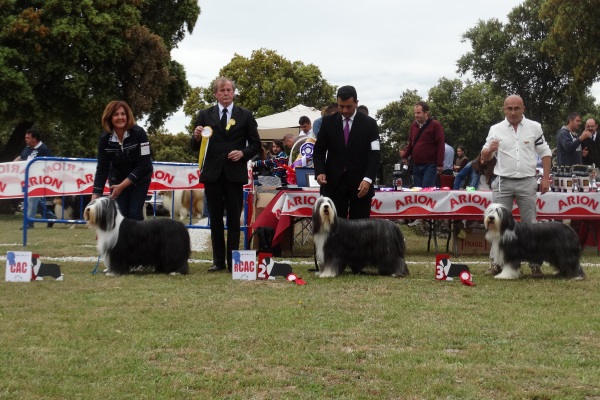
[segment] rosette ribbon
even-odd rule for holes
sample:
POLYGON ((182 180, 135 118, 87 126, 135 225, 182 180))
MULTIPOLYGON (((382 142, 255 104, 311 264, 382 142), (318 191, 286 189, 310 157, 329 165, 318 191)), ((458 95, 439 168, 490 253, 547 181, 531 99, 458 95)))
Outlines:
POLYGON ((300 146, 299 155, 295 162, 292 165, 294 168, 298 166, 305 167, 310 159, 312 159, 314 150, 314 143, 313 139, 307 139, 307 141, 300 146))
POLYGON ((464 285, 469 286, 475 286, 475 283, 472 282, 472 277, 469 271, 463 271, 459 274, 460 280, 464 285))
POLYGON ((205 128, 204 126, 202 133, 201 132, 202 137, 200 149, 199 154, 199 161, 198 159, 199 170, 202 171, 206 153, 209 144, 209 140, 213 133, 212 128, 208 126, 206 126, 205 128))
POLYGON ((286 277, 287 280, 291 282, 295 282, 298 285, 305 285, 306 283, 303 279, 297 276, 296 274, 292 273, 286 277))

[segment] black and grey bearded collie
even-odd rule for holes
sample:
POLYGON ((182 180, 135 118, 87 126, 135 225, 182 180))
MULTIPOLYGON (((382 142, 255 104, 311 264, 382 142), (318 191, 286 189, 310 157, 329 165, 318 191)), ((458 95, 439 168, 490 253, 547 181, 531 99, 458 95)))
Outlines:
POLYGON ((107 197, 103 197, 90 202, 84 212, 84 218, 90 227, 94 228, 97 233, 97 248, 107 270, 107 275, 116 275, 127 274, 133 269, 153 267, 156 273, 185 274, 189 273, 188 260, 191 248, 189 234, 186 228, 181 222, 166 218, 142 221, 138 221, 126 218, 119 212, 116 202, 107 197))
POLYGON ((405 244, 403 236, 398 226, 390 221, 382 219, 359 219, 355 220, 341 219, 337 217, 336 209, 331 199, 324 197, 319 197, 313 209, 312 224, 316 258, 320 270, 316 273, 321 277, 334 277, 340 275, 348 266, 355 273, 362 272, 365 267, 375 267, 380 275, 403 277, 409 274, 404 258, 405 250, 405 244))
POLYGON ((585 276, 580 264, 580 258, 581 248, 578 236, 570 226, 559 222, 523 223, 516 222, 510 211, 502 205, 493 203, 486 210, 484 214, 484 224, 486 231, 486 239, 491 245, 491 253, 494 258, 495 263, 502 267, 502 272, 494 277, 498 279, 517 279, 520 274, 520 262, 525 261, 539 265, 546 261, 557 270, 557 276, 569 279, 582 280, 585 276))

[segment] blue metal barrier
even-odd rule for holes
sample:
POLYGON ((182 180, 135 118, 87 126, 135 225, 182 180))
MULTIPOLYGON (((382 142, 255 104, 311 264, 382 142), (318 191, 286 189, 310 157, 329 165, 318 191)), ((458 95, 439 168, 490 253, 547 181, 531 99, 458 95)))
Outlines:
MULTIPOLYGON (((29 198, 28 194, 29 184, 29 170, 31 165, 36 162, 47 161, 57 161, 86 162, 97 163, 97 159, 87 159, 56 157, 36 157, 29 161, 25 170, 25 176, 23 188, 24 197, 23 198, 23 211, 24 215, 23 222, 23 246, 27 246, 27 233, 29 224, 36 222, 48 223, 79 224, 86 224, 86 221, 82 219, 64 219, 64 206, 61 218, 51 219, 46 218, 44 206, 44 213, 41 218, 28 218, 28 202, 29 198)), ((249 202, 252 198, 250 190, 244 190, 243 222, 240 230, 243 234, 244 238, 244 249, 248 249, 247 241, 250 228, 249 224, 251 220, 249 202)), ((193 216, 190 204, 190 210, 188 223, 184 224, 187 228, 196 229, 210 229, 210 217, 207 221, 207 225, 193 225, 193 216)), ((153 162, 153 165, 189 166, 194 164, 186 163, 153 162)), ((157 218, 156 211, 156 195, 157 191, 154 192, 153 218, 157 218)), ((87 204, 83 204, 82 198, 80 201, 80 215, 83 215, 83 210, 87 204)), ((61 195, 63 204, 65 204, 64 195, 61 195)), ((172 211, 171 219, 175 218, 172 211)), ((73 195, 83 196, 83 194, 75 194, 73 195)), ((171 206, 171 211, 175 208, 171 206)), ((174 195, 171 200, 174 201, 174 195)), ((45 205, 45 196, 43 199, 45 205)))

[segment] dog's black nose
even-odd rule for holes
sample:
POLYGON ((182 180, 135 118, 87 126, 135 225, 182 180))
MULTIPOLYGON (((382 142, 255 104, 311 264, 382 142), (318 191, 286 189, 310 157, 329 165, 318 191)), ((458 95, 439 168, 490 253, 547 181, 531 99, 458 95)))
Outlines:
POLYGON ((493 222, 495 218, 496 217, 490 216, 488 217, 488 221, 493 222))

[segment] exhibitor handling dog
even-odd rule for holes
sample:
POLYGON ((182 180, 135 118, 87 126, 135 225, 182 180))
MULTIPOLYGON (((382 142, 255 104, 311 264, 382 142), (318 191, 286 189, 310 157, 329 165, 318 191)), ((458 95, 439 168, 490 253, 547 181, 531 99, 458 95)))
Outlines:
MULTIPOLYGON (((550 186, 549 176, 551 168, 551 150, 544 137, 540 123, 528 119, 524 117, 525 106, 522 98, 517 95, 510 95, 505 99, 503 110, 506 116, 505 120, 491 127, 481 153, 481 158, 489 162, 494 156, 498 159, 493 173, 498 177, 491 184, 493 202, 502 204, 509 210, 513 210, 513 201, 516 200, 520 213, 521 221, 535 223, 537 219, 536 211, 537 189, 536 173, 537 155, 542 159, 543 173, 540 188, 542 194, 546 193, 550 186)), ((496 274, 501 272, 500 267, 494 261, 494 254, 490 253, 491 267, 485 274, 496 274)), ((541 265, 529 263, 533 277, 542 277, 541 265)))

